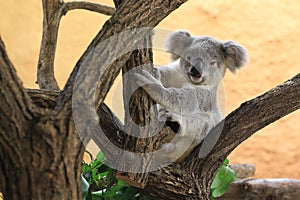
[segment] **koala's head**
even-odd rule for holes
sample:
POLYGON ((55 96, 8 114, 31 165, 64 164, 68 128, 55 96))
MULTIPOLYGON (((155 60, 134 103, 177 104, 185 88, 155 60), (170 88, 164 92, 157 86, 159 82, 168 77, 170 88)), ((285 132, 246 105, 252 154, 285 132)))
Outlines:
POLYGON ((226 69, 229 69, 233 74, 236 70, 244 65, 247 59, 247 53, 245 49, 237 43, 233 41, 225 41, 223 42, 210 37, 201 37, 196 36, 192 37, 189 32, 185 31, 177 31, 170 34, 166 44, 168 52, 172 54, 172 60, 180 59, 180 67, 183 71, 188 81, 193 84, 200 85, 210 85, 218 83, 222 78, 225 74, 226 69))

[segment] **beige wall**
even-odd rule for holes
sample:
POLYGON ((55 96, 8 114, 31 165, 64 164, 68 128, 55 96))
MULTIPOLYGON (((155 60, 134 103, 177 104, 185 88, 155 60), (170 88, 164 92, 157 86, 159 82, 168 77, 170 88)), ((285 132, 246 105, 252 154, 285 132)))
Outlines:
MULTIPOLYGON (((195 35, 209 35, 224 40, 235 40, 247 48, 249 52, 250 60, 246 67, 234 76, 228 73, 224 81, 224 85, 226 97, 226 114, 239 106, 243 102, 261 94, 287 79, 300 72, 300 1, 296 0, 228 0, 220 1, 190 0, 161 23, 158 28, 171 30, 182 29, 188 30, 195 35)), ((257 166, 256 177, 285 177, 300 178, 300 112, 298 111, 267 127, 245 142, 230 157, 231 162, 251 162, 257 166)), ((41 1, 31 0, 22 1, 16 0, 0 0, 0 33, 6 45, 9 55, 15 66, 25 86, 31 88, 35 87, 35 70, 38 56, 41 33, 42 16, 41 1)), ((107 18, 101 15, 84 11, 72 11, 62 19, 59 37, 57 53, 55 62, 57 79, 62 87, 74 65, 93 37, 98 31, 107 18)), ((168 57, 164 54, 155 56, 156 63, 168 63, 168 57)), ((113 100, 113 109, 119 113, 122 105, 113 100)), ((116 91, 108 98, 120 98, 116 91)), ((112 5, 112 0, 97 1, 112 5)))

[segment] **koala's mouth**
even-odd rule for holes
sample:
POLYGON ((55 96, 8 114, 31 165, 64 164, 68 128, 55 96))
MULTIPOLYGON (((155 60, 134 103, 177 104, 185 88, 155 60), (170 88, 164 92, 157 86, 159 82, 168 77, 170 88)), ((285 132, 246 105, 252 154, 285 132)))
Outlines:
POLYGON ((190 79, 193 83, 200 83, 204 80, 201 73, 194 67, 190 67, 188 74, 190 79))

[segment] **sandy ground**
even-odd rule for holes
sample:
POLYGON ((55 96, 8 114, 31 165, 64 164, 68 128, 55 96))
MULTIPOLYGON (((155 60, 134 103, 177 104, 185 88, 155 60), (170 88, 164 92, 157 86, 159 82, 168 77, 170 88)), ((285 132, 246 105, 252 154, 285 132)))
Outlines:
MULTIPOLYGON (((258 0, 248 1, 230 0, 218 1, 190 0, 162 22, 157 28, 169 30, 185 29, 196 35, 208 35, 224 40, 233 40, 237 41, 248 49, 250 59, 246 67, 234 76, 228 73, 223 83, 225 89, 226 101, 225 112, 228 114, 243 102, 259 95, 297 74, 300 70, 300 2, 296 0, 281 1, 277 0, 258 0)), ((237 148, 230 157, 230 162, 241 163, 253 163, 257 166, 256 177, 279 177, 300 178, 300 112, 296 111, 292 114, 261 130, 237 148)), ((12 0, 0 0, 0 33, 6 45, 9 54, 25 87, 36 88, 35 82, 36 78, 36 68, 41 37, 42 14, 41 1, 31 0, 22 1, 12 0)), ((61 24, 55 66, 56 76, 62 88, 77 60, 108 17, 85 11, 72 11, 63 18, 61 24)), ((121 115, 122 111, 121 97, 120 92, 114 91, 109 96, 107 101, 115 112, 121 115)), ((155 62, 159 64, 167 63, 169 58, 166 54, 156 53, 155 62)), ((103 3, 112 5, 112 0, 97 0, 103 3)))

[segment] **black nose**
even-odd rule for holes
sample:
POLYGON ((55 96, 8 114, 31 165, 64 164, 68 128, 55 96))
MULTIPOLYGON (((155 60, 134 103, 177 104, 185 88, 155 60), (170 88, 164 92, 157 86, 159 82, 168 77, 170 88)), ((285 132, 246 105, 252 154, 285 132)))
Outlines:
POLYGON ((197 78, 201 77, 201 72, 196 69, 196 67, 192 66, 190 69, 190 75, 194 77, 199 77, 197 78))

